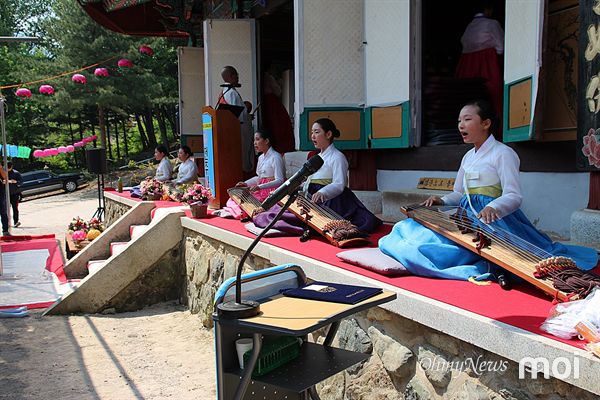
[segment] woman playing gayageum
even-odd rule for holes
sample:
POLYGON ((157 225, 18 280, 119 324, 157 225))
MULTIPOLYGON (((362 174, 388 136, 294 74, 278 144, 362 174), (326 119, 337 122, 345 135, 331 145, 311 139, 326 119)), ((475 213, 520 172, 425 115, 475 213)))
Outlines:
POLYGON ((383 223, 370 212, 347 186, 348 182, 348 163, 345 155, 334 146, 334 138, 340 137, 340 132, 336 127, 333 121, 327 118, 322 118, 315 121, 312 126, 311 139, 314 145, 319 151, 319 155, 324 161, 323 166, 316 172, 308 178, 305 184, 306 191, 312 195, 312 201, 324 205, 355 225, 362 232, 372 232, 383 223))
MULTIPOLYGON (((282 155, 273 148, 273 138, 269 131, 259 130, 254 134, 254 148, 256 152, 261 154, 258 159, 257 166, 257 175, 245 181, 236 183, 236 187, 247 187, 252 194, 258 201, 262 202, 277 188, 286 180, 285 165, 282 155)), ((241 218, 243 213, 239 206, 233 200, 229 199, 225 211, 237 218, 241 218)))
MULTIPOLYGON (((315 173, 308 178, 304 185, 303 191, 308 193, 312 201, 322 205, 334 211, 344 219, 349 221, 364 233, 371 233, 383 223, 370 212, 347 186, 348 180, 348 163, 345 156, 334 145, 334 138, 339 137, 340 132, 329 118, 322 118, 313 123, 311 133, 311 139, 324 163, 315 173)), ((304 224, 292 214, 286 211, 283 215, 282 219, 275 224, 274 228, 292 234, 302 234, 304 224)), ((276 206, 254 217, 254 224, 261 228, 266 227, 280 209, 276 206)))
MULTIPOLYGON (((506 145, 496 140, 492 134, 494 117, 491 107, 487 101, 474 101, 464 106, 460 112, 458 123, 458 128, 465 143, 473 144, 473 148, 466 153, 462 160, 454 185, 453 192, 443 197, 431 196, 422 204, 426 206, 440 205, 457 206, 477 216, 479 221, 492 229, 501 229, 554 256, 564 256, 572 258, 580 269, 587 270, 592 269, 598 263, 598 253, 593 249, 577 246, 570 246, 554 242, 546 235, 536 229, 519 208, 522 200, 519 181, 519 169, 520 161, 515 151, 506 145)), ((382 238, 379 243, 380 249, 400 262, 415 275, 441 278, 466 280, 473 276, 477 279, 489 279, 502 272, 479 256, 421 225, 412 219, 407 219, 396 224, 390 234, 382 238)))

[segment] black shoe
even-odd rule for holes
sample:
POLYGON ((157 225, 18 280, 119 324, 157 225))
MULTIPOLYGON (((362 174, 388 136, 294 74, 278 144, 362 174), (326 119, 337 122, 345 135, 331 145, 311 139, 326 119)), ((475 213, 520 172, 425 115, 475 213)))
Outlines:
POLYGON ((20 221, 17 221, 14 225, 14 227, 19 227, 21 225, 20 221))
POLYGON ((4 231, 2 235, 5 236, 12 236, 10 232, 6 231, 4 231))

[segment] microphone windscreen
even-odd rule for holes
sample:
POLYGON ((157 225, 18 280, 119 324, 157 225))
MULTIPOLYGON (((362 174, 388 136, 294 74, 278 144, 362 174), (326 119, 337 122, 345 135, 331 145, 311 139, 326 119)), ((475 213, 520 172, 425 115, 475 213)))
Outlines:
POLYGON ((312 157, 305 163, 305 165, 310 172, 311 174, 317 171, 324 164, 324 160, 318 155, 316 155, 312 157))

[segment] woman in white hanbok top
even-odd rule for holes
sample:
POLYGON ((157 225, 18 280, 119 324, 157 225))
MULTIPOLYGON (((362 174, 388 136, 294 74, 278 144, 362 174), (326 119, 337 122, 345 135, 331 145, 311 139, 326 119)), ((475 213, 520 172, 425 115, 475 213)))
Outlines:
MULTIPOLYGON (((426 206, 438 205, 459 206, 473 222, 486 229, 497 229, 508 233, 554 256, 564 256, 572 258, 580 269, 588 270, 594 268, 599 260, 596 250, 578 246, 572 246, 554 242, 545 234, 537 230, 520 209, 522 198, 519 181, 519 157, 513 149, 495 139, 492 134, 494 117, 490 104, 485 101, 475 101, 464 106, 459 114, 458 127, 465 143, 471 143, 475 147, 466 153, 462 160, 452 193, 442 197, 432 196, 422 204, 426 206)), ((396 224, 390 234, 380 239, 379 246, 382 251, 404 264, 407 269, 416 275, 450 279, 467 280, 472 277, 476 279, 492 279, 505 272, 474 253, 409 218, 396 224)))
MULTIPOLYGON (((260 202, 264 201, 267 197, 285 181, 286 176, 284 158, 272 146, 272 137, 269 131, 259 130, 254 134, 254 148, 256 152, 261 154, 258 159, 256 171, 257 175, 245 181, 239 182, 235 187, 248 187, 253 196, 260 202)), ((237 204, 233 200, 229 199, 227 205, 224 209, 235 218, 242 218, 243 212, 237 204)))
POLYGON ((159 162, 155 175, 155 179, 162 182, 168 181, 171 179, 173 168, 169 160, 168 155, 168 151, 165 145, 160 145, 156 147, 154 154, 155 159, 159 162))

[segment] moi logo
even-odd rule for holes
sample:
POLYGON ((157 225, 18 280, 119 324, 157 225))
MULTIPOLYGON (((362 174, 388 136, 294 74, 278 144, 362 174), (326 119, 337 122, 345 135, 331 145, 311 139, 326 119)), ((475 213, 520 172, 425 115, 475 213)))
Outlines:
POLYGON ((550 362, 548 358, 544 357, 524 357, 519 362, 519 368, 518 375, 519 379, 526 379, 526 373, 529 372, 531 379, 537 379, 539 373, 542 373, 544 378, 548 379, 551 376, 560 379, 565 379, 572 376, 574 379, 578 379, 580 370, 579 358, 575 357, 572 359, 565 357, 557 357, 550 362))

